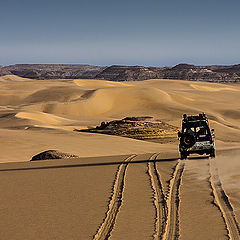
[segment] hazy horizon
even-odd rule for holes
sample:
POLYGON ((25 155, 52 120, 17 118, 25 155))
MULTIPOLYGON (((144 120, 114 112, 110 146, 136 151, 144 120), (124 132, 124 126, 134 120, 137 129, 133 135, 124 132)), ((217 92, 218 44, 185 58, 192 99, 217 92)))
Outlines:
POLYGON ((53 65, 83 65, 98 66, 102 67, 117 66, 130 66, 128 67, 136 66, 153 67, 173 67, 180 64, 186 64, 198 66, 215 66, 213 65, 220 66, 225 66, 240 65, 240 63, 226 64, 208 64, 210 65, 204 64, 195 64, 189 63, 182 62, 172 65, 148 65, 144 64, 140 65, 134 64, 136 65, 132 64, 128 65, 129 64, 111 64, 107 65, 99 64, 79 63, 16 63, 5 65, 0 65, 1 66, 6 67, 4 66, 20 65, 48 65, 46 64, 53 65))
POLYGON ((120 2, 105 0, 100 1, 72 0, 61 2, 54 0, 37 2, 26 0, 18 1, 14 0, 1 2, 3 11, 0 16, 1 35, 0 42, 0 65, 5 65, 27 63, 85 64, 106 66, 112 65, 172 66, 181 63, 200 65, 230 65, 239 63, 240 50, 239 45, 240 33, 239 28, 240 20, 238 10, 240 6, 240 1, 206 0, 199 2, 187 0, 179 1, 175 0, 167 1, 148 1, 144 0, 140 2, 135 0, 128 1, 124 0, 120 2))

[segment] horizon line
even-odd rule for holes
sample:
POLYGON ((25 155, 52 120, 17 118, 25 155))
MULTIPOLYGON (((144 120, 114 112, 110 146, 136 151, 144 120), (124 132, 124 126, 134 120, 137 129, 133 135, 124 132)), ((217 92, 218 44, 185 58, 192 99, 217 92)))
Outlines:
POLYGON ((115 66, 138 67, 172 67, 180 65, 184 65, 201 66, 233 66, 240 65, 240 63, 228 64, 197 64, 182 62, 180 62, 180 63, 172 65, 141 65, 135 64, 137 65, 132 64, 128 65, 129 64, 99 64, 81 63, 16 63, 5 65, 1 65, 0 63, 0 67, 5 67, 17 65, 73 65, 78 66, 76 65, 83 66, 97 66, 106 67, 115 66))

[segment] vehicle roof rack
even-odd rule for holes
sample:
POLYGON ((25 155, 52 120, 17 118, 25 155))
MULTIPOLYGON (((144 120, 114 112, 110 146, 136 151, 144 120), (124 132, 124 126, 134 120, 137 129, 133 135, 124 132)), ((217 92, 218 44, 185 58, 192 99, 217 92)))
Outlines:
POLYGON ((203 120, 208 121, 207 117, 205 113, 201 113, 198 115, 193 115, 187 116, 187 114, 183 114, 183 121, 185 122, 194 121, 198 121, 203 120))

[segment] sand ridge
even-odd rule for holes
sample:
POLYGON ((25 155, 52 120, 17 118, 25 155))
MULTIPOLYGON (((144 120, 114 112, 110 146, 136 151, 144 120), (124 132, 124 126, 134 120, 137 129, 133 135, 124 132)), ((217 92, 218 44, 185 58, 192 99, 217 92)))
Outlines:
POLYGON ((75 84, 81 87, 93 88, 110 87, 116 87, 127 86, 131 86, 131 84, 129 84, 122 82, 114 82, 102 80, 88 79, 89 80, 81 79, 75 79, 77 80, 73 80, 75 84))
POLYGON ((5 76, 0 76, 0 81, 7 82, 7 81, 11 82, 18 81, 23 81, 25 82, 29 80, 30 82, 31 80, 32 79, 24 78, 20 77, 16 75, 3 75, 5 76))
POLYGON ((37 121, 48 124, 53 125, 60 125, 69 124, 73 122, 71 120, 56 116, 51 114, 38 112, 18 112, 15 116, 19 118, 26 119, 34 120, 37 121))
POLYGON ((204 86, 206 84, 191 84, 190 86, 196 89, 197 90, 209 92, 222 91, 240 91, 240 90, 233 87, 228 87, 219 85, 207 86, 208 87, 204 86))

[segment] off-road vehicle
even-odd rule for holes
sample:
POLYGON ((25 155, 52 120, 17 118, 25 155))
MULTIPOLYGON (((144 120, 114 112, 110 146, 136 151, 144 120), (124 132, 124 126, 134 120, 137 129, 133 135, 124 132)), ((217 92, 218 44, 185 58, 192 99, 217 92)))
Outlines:
POLYGON ((185 114, 183 115, 182 124, 182 131, 177 133, 180 141, 179 147, 179 151, 181 156, 181 159, 186 159, 188 155, 195 153, 203 155, 204 154, 209 154, 211 158, 212 157, 215 157, 215 143, 213 139, 215 137, 214 134, 214 129, 210 130, 208 121, 207 116, 203 113, 198 114, 200 115, 194 115, 188 116, 185 114))

